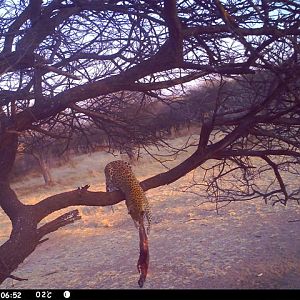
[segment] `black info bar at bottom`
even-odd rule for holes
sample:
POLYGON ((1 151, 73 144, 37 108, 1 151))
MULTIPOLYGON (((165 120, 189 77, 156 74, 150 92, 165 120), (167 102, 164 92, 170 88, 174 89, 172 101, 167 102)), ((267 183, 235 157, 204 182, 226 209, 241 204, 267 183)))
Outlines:
POLYGON ((241 299, 241 297, 248 297, 250 298, 264 296, 272 296, 273 293, 277 295, 281 294, 288 297, 287 299, 292 299, 291 297, 300 297, 300 290, 264 290, 260 289, 254 290, 215 289, 182 289, 178 290, 174 289, 150 289, 145 288, 141 289, 92 289, 40 289, 36 290, 32 289, 23 290, 15 289, 17 290, 10 289, 0 290, 0 300, 5 299, 24 299, 28 300, 43 299, 63 300, 66 299, 74 300, 78 299, 82 300, 105 299, 123 299, 128 297, 132 300, 134 296, 140 297, 143 293, 143 299, 149 297, 149 299, 156 300, 160 297, 165 300, 169 297, 174 297, 178 299, 216 299, 220 299, 220 297, 230 297, 230 299, 241 299))
POLYGON ((38 300, 48 299, 59 300, 63 300, 67 299, 72 300, 80 299, 84 300, 101 299, 118 299, 123 300, 130 297, 131 300, 132 300, 134 296, 140 297, 143 293, 143 300, 144 300, 146 295, 153 300, 159 300, 157 299, 160 295, 165 300, 166 297, 175 297, 179 296, 185 297, 189 296, 189 299, 193 298, 192 295, 198 296, 206 292, 203 290, 186 290, 164 289, 157 290, 155 289, 138 288, 136 289, 68 289, 28 289, 24 290, 18 289, 15 290, 11 289, 0 290, 0 300, 5 299, 15 299, 38 300))

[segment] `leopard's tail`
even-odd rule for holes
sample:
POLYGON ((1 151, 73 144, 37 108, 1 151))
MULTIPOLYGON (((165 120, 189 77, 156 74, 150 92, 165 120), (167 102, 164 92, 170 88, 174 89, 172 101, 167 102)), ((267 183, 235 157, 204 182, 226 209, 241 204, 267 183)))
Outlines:
POLYGON ((140 242, 139 240, 140 249, 140 253, 137 265, 138 272, 140 273, 140 277, 138 281, 139 287, 143 287, 145 280, 146 280, 149 263, 149 251, 148 238, 145 229, 143 219, 143 215, 142 215, 139 222, 139 236, 140 242))

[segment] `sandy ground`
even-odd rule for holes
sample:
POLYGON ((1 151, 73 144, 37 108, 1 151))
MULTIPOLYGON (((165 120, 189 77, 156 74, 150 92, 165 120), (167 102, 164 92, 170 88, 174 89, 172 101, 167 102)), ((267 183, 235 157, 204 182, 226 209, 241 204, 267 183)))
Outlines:
MULTIPOLYGON (((231 204, 221 209, 217 215, 213 204, 207 203, 199 205, 202 199, 195 195, 179 192, 180 186, 186 185, 191 178, 187 175, 175 183, 148 191, 147 196, 151 202, 153 213, 152 231, 149 238, 150 246, 150 263, 149 272, 144 289, 213 289, 217 288, 236 289, 300 289, 300 207, 295 204, 270 206, 259 201, 231 204)), ((49 235, 50 240, 42 244, 19 267, 13 274, 30 279, 21 283, 8 278, 0 288, 35 289, 136 289, 138 277, 136 266, 139 253, 138 244, 138 234, 123 202, 115 206, 113 213, 110 208, 80 207, 82 220, 49 235)), ((103 168, 107 161, 115 159, 100 153, 78 158, 72 165, 54 170, 54 178, 60 178, 60 183, 49 189, 43 188, 41 179, 31 178, 15 184, 14 188, 25 203, 33 203, 53 193, 74 188, 78 185, 91 184, 91 190, 104 190, 103 168), (95 169, 95 160, 101 158, 101 163, 95 169), (69 178, 66 184, 61 178, 69 178)), ((134 167, 139 178, 143 179, 162 170, 153 161, 146 161, 134 167)), ((6 241, 11 226, 5 215, 0 210, 0 243, 6 241)), ((62 211, 50 216, 50 220, 62 213, 62 211)))

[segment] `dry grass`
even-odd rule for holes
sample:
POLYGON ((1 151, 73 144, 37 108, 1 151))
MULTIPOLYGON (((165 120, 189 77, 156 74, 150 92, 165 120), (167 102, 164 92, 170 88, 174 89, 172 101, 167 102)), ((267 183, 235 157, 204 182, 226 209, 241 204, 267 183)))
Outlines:
MULTIPOLYGON (((147 195, 151 204, 154 217, 150 242, 150 269, 145 288, 300 288, 300 257, 299 252, 300 242, 299 231, 300 222, 287 222, 299 219, 299 207, 294 205, 273 207, 257 202, 239 203, 224 207, 217 216, 213 203, 198 204, 205 201, 198 196, 180 192, 181 187, 187 185, 194 175, 192 172, 172 184, 148 191, 147 195)), ((123 203, 118 203, 112 212, 111 208, 80 207, 82 220, 49 235, 50 240, 38 247, 34 253, 25 260, 15 273, 21 277, 30 277, 28 282, 14 282, 14 288, 137 288, 138 275, 135 268, 138 255, 138 235, 123 203)), ((108 162, 121 157, 102 153, 77 156, 71 164, 54 169, 53 176, 57 184, 51 188, 43 186, 42 177, 25 178, 21 181, 12 186, 24 203, 33 204, 50 195, 90 184, 90 190, 105 190, 103 169, 108 162)), ((142 160, 133 167, 137 177, 141 180, 165 170, 164 167, 144 152, 142 160)), ((0 241, 6 240, 10 231, 9 219, 0 211, 0 241)), ((165 163, 169 167, 173 166, 193 152, 192 146, 179 156, 173 155, 176 160, 165 163)), ((187 143, 183 136, 171 141, 172 145, 178 147, 187 143)), ((6 280, 2 287, 11 288, 12 280, 6 280)), ((46 219, 51 219, 64 212, 60 210, 46 219)), ((164 156, 167 150, 151 150, 164 156)))

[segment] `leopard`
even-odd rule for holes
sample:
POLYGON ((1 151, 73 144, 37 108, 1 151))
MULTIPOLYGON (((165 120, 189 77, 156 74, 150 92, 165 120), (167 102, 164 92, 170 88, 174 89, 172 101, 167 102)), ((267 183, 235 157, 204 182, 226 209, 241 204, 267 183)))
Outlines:
POLYGON ((143 225, 144 220, 145 216, 147 220, 147 234, 150 235, 150 230, 152 219, 152 215, 150 205, 145 193, 134 173, 131 166, 128 162, 121 160, 116 160, 111 162, 106 165, 104 170, 106 181, 106 191, 111 192, 119 190, 123 192, 125 196, 125 201, 128 211, 128 212, 133 220, 135 227, 138 228, 143 225))

